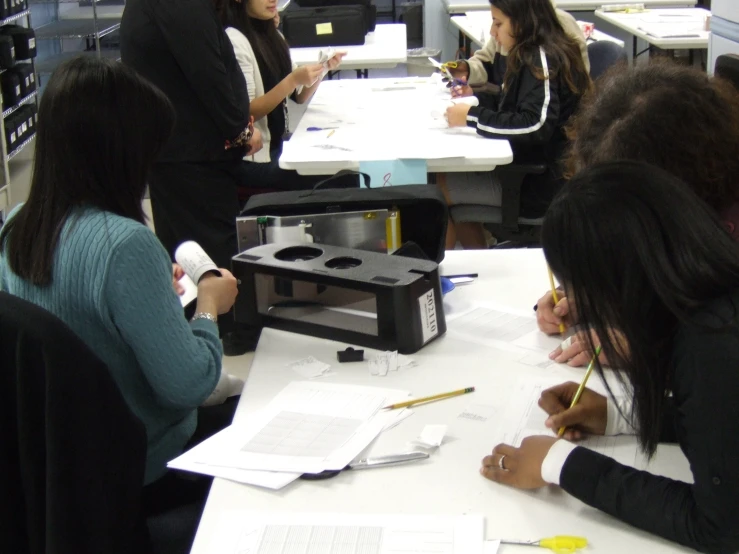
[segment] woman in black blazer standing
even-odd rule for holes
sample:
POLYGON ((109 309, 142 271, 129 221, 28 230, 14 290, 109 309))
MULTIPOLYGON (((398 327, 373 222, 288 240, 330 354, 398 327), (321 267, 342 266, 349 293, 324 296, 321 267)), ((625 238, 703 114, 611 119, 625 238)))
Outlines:
MULTIPOLYGON (((240 210, 238 196, 239 172, 244 155, 261 149, 261 138, 250 122, 248 94, 244 77, 211 0, 128 0, 124 11, 120 31, 122 62, 132 67, 162 90, 174 105, 177 118, 174 132, 151 172, 149 184, 156 234, 172 256, 181 242, 193 240, 200 244, 219 267, 231 268, 231 257, 237 253, 235 220, 240 210)), ((244 332, 234 333, 233 317, 228 315, 218 320, 226 355, 242 353, 251 345, 244 332)))
MULTIPOLYGON (((546 259, 570 298, 574 298, 580 322, 598 332, 603 352, 629 392, 626 398, 605 397, 587 389, 573 409, 569 407, 578 385, 570 382, 543 392, 539 405, 550 415, 545 424, 554 431, 566 426, 565 439, 543 436, 525 438, 520 448, 499 444, 483 461, 481 472, 486 478, 520 488, 536 488, 549 484, 558 485, 578 499, 636 527, 705 553, 739 553, 739 312, 739 245, 726 232, 715 212, 678 179, 660 169, 637 162, 617 162, 588 169, 566 184, 546 214, 541 236, 546 259), (644 452, 652 455, 660 442, 677 442, 690 463, 694 483, 686 483, 640 471, 571 442, 586 434, 635 434, 644 452), (622 341, 608 329, 617 330, 627 341, 622 341)), ((590 352, 596 351, 590 334, 590 352)), ((599 362, 595 371, 604 375, 599 362)))

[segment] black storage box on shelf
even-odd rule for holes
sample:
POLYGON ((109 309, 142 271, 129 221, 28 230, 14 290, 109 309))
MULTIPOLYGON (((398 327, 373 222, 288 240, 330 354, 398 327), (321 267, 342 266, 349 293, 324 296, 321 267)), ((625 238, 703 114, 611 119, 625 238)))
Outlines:
POLYGON ((16 63, 14 40, 10 36, 0 35, 0 68, 5 69, 11 69, 16 63))
POLYGON ((18 117, 23 126, 23 131, 22 140, 25 140, 31 137, 36 131, 35 115, 30 105, 25 105, 18 109, 18 117))
POLYGON ((314 47, 364 45, 368 27, 367 12, 363 6, 357 5, 349 6, 336 6, 317 8, 303 8, 292 10, 286 13, 283 20, 283 31, 288 44, 292 47, 314 47))
POLYGON ((27 96, 36 90, 36 80, 32 64, 26 63, 19 63, 11 70, 18 75, 21 87, 21 94, 23 98, 27 96))
POLYGON ((26 9, 26 4, 25 0, 11 0, 12 5, 11 6, 11 15, 14 15, 20 13, 26 9))
POLYGON ((372 348, 409 354, 413 353, 446 332, 438 264, 429 261, 319 244, 267 244, 247 250, 232 259, 233 272, 239 284, 239 292, 234 308, 235 320, 258 327, 265 326, 372 348))
MULTIPOLYGON (((310 191, 294 191, 262 194, 250 197, 240 216, 274 216, 278 217, 317 214, 342 213, 375 210, 398 210, 400 219, 400 235, 401 243, 413 242, 419 246, 429 260, 439 263, 444 259, 446 230, 448 221, 448 209, 442 193, 436 186, 422 184, 393 187, 369 188, 321 189, 310 191)), ((239 235, 240 245, 245 243, 239 235)))
POLYGON ((28 28, 17 25, 6 25, 0 28, 0 34, 8 36, 14 39, 16 59, 21 60, 36 58, 37 52, 35 33, 33 29, 28 28))
POLYGON ((22 97, 22 89, 19 75, 13 71, 5 71, 0 76, 0 86, 2 90, 3 100, 3 111, 16 105, 22 97))
POLYGON ((377 11, 376 7, 372 2, 372 0, 298 0, 297 2, 300 7, 305 8, 320 8, 338 6, 344 6, 357 5, 362 6, 365 11, 367 24, 367 32, 372 32, 375 30, 377 15, 377 11))
POLYGON ((4 123, 6 143, 7 151, 10 153, 20 144, 21 140, 20 130, 22 135, 22 128, 19 122, 18 113, 14 113, 4 119, 4 123))

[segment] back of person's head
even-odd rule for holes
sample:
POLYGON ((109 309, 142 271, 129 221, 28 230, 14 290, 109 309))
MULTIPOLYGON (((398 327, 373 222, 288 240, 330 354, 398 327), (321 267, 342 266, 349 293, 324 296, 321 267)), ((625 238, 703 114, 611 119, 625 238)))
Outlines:
POLYGON ((175 112, 170 102, 162 92, 127 66, 113 61, 88 57, 79 57, 60 65, 49 80, 40 103, 36 145, 30 193, 27 201, 3 229, 0 239, 0 248, 7 249, 10 266, 16 274, 38 285, 50 284, 53 257, 63 225, 74 210, 80 207, 93 207, 145 223, 142 205, 149 170, 171 133, 174 124, 175 112))
POLYGON ((567 183, 552 203, 545 217, 542 230, 542 242, 546 260, 572 300, 580 324, 596 331, 610 365, 621 370, 620 375, 634 391, 634 414, 641 445, 652 454, 659 440, 662 404, 667 390, 673 341, 680 322, 688 321, 711 301, 739 288, 739 247, 723 229, 715 213, 680 180, 659 168, 638 162, 613 162, 587 168, 567 183), (613 328, 624 334, 628 349, 610 332, 613 328))
POLYGON ((700 70, 665 61, 628 68, 619 67, 601 77, 594 92, 583 99, 568 131, 572 143, 568 163, 568 173, 573 174, 593 164, 619 160, 638 160, 658 166, 682 179, 717 212, 721 213, 739 200, 739 93, 724 81, 710 77, 700 70))
POLYGON ((526 66, 532 69, 537 78, 544 79, 544 74, 537 70, 534 60, 539 58, 541 47, 556 66, 548 68, 550 73, 558 75, 573 93, 582 94, 588 91, 592 85, 578 43, 564 31, 551 0, 490 0, 491 6, 499 10, 510 19, 515 44, 510 50, 508 56, 506 82, 511 74, 526 66))
POLYGON ((270 75, 277 83, 291 72, 292 66, 288 45, 284 38, 277 29, 274 23, 275 14, 270 10, 272 3, 268 0, 216 0, 216 9, 222 24, 226 28, 231 27, 241 32, 249 41, 255 55, 261 76, 270 75))

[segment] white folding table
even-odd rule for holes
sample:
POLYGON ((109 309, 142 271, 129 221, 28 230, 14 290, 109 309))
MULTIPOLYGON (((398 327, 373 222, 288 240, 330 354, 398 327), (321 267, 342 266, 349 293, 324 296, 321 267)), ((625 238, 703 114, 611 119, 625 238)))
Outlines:
MULTIPOLYGON (((482 458, 492 450, 495 438, 474 431, 474 424, 460 423, 459 414, 475 403, 503 402, 520 376, 580 381, 584 370, 561 366, 545 369, 512 364, 507 353, 445 335, 411 356, 419 365, 380 377, 370 375, 365 364, 337 364, 335 353, 348 345, 265 328, 262 334, 235 419, 248 419, 297 376, 286 364, 311 355, 331 365, 334 376, 322 378, 330 382, 403 389, 419 396, 475 385, 475 393, 414 408, 414 415, 380 436, 371 449, 373 456, 401 452, 426 424, 449 424, 446 442, 425 462, 368 471, 346 472, 325 481, 297 481, 280 491, 266 490, 215 478, 191 554, 210 554, 219 522, 230 510, 285 513, 310 511, 328 513, 485 514, 487 538, 536 539, 558 535, 585 536, 590 543, 586 551, 601 554, 645 553, 664 554, 687 552, 684 548, 636 529, 586 505, 553 486, 533 492, 516 490, 485 480, 478 472, 482 458)), ((547 269, 541 249, 521 250, 461 251, 448 252, 441 266, 442 274, 480 273, 476 283, 459 287, 444 298, 445 311, 454 313, 480 301, 493 301, 518 310, 531 310, 533 303, 548 287, 547 269)), ((649 470, 678 479, 691 480, 688 463, 677 445, 660 445, 649 470)), ((532 553, 531 547, 502 545, 500 554, 532 553)), ((238 364, 238 357, 225 362, 238 364)))
POLYGON ((697 31, 690 30, 682 32, 678 30, 683 23, 691 21, 703 22, 711 12, 702 8, 669 8, 665 9, 651 9, 642 13, 627 13, 605 12, 601 10, 595 10, 595 17, 625 31, 632 36, 632 48, 634 61, 638 56, 638 39, 644 40, 650 45, 665 50, 675 50, 686 49, 692 52, 696 50, 707 50, 711 32, 703 30, 697 31), (674 26, 678 31, 675 36, 666 36, 662 37, 651 34, 643 28, 648 19, 648 25, 653 25, 658 20, 667 25, 674 26))
MULTIPOLYGON (((451 19, 452 24, 459 29, 460 37, 460 44, 462 44, 468 58, 471 54, 471 44, 482 49, 490 37, 490 30, 492 23, 492 15, 487 11, 471 11, 463 15, 452 16, 451 19)), ((609 41, 624 46, 624 42, 595 28, 592 34, 588 39, 588 43, 603 41, 609 41)))
MULTIPOLYGON (((367 34, 365 44, 353 46, 334 46, 336 50, 346 51, 346 56, 342 59, 341 70, 357 70, 359 76, 367 77, 369 69, 387 69, 394 68, 399 64, 407 63, 407 43, 406 26, 402 24, 377 24, 374 32, 367 34)), ((318 47, 306 47, 302 48, 291 48, 290 51, 293 62, 300 66, 318 62, 321 51, 327 49, 318 47)))
POLYGON ((438 75, 430 78, 375 79, 353 79, 323 82, 317 91, 290 140, 284 143, 279 166, 306 175, 332 175, 343 169, 358 170, 362 161, 379 161, 413 159, 427 160, 427 172, 492 171, 496 166, 511 163, 513 158, 511 147, 507 140, 490 139, 479 136, 474 129, 468 127, 449 129, 444 117, 445 108, 451 104, 449 91, 443 86, 438 75))

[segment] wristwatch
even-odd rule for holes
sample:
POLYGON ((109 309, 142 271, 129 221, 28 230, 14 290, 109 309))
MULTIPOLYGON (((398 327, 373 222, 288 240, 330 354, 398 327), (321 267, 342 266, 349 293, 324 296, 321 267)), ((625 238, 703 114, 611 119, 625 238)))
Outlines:
POLYGON ((210 321, 214 323, 217 323, 217 317, 210 313, 204 312, 198 312, 192 317, 191 321, 194 321, 200 319, 205 319, 210 321))

